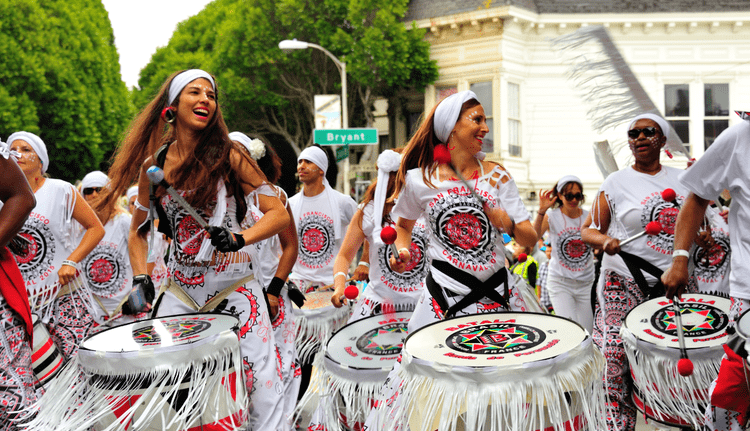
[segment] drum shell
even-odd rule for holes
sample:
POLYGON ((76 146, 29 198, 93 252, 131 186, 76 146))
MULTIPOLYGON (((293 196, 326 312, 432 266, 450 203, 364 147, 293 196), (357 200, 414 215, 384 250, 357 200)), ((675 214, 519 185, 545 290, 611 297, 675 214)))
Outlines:
POLYGON ((59 349, 51 337, 46 327, 36 314, 32 314, 33 330, 33 341, 32 368, 36 378, 35 387, 40 388, 53 379, 63 366, 64 358, 59 349))
POLYGON ((295 341, 300 362, 304 364, 311 363, 315 354, 323 347, 333 333, 345 325, 349 318, 352 308, 348 305, 337 308, 330 302, 334 291, 330 291, 318 291, 306 293, 306 301, 302 308, 294 306, 293 311, 297 332, 295 341))

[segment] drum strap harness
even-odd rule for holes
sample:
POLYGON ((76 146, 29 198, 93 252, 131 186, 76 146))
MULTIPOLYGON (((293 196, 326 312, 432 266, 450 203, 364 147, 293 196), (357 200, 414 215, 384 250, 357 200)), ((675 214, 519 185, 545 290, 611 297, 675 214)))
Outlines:
POLYGON ((449 263, 442 261, 433 261, 431 266, 442 273, 452 278, 463 285, 468 287, 472 290, 456 303, 449 308, 446 296, 457 296, 456 294, 441 287, 433 278, 430 270, 426 279, 426 287, 431 295, 444 312, 445 318, 449 318, 469 305, 477 302, 486 297, 502 305, 504 308, 509 309, 509 290, 507 276, 507 271, 503 268, 495 273, 487 280, 483 282, 472 275, 458 269, 449 263), (504 286, 504 293, 502 296, 495 288, 502 283, 504 286))
POLYGON ((660 279, 663 272, 662 270, 642 258, 626 252, 620 251, 619 254, 623 260, 639 288, 645 297, 651 299, 665 295, 665 289, 660 279), (649 287, 644 275, 643 270, 655 277, 659 281, 651 288, 649 287))
POLYGON ((254 279, 254 275, 249 275, 234 283, 230 286, 224 289, 218 293, 202 306, 199 306, 189 294, 170 278, 168 284, 164 284, 159 293, 159 296, 168 289, 187 306, 200 313, 209 312, 213 310, 225 299, 238 288, 254 279))

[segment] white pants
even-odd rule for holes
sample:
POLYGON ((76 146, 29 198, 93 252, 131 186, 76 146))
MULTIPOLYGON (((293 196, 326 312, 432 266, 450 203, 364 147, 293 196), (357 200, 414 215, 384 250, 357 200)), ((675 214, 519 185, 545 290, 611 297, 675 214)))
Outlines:
POLYGON ((579 280, 548 274, 547 287, 550 299, 556 315, 570 319, 576 322, 582 326, 591 334, 593 329, 593 311, 591 305, 591 293, 593 282, 593 278, 589 280, 579 280))

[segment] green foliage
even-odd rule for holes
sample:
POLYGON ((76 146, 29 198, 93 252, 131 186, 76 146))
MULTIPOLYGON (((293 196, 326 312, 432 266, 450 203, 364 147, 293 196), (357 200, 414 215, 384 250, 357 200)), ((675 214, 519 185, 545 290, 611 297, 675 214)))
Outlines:
POLYGON ((5 139, 15 131, 24 130, 39 134, 46 143, 50 157, 49 175, 71 181, 80 178, 88 172, 100 168, 100 164, 114 149, 132 113, 128 92, 120 77, 118 56, 114 44, 114 38, 108 15, 100 0, 7 0, 0 3, 0 95, 10 108, 0 113, 0 138, 5 139))
POLYGON ((142 72, 134 100, 140 109, 153 97, 168 76, 176 70, 197 67, 207 70, 217 77, 221 106, 230 129, 243 131, 252 135, 280 136, 298 150, 311 142, 313 126, 313 95, 340 93, 340 74, 334 63, 319 50, 312 49, 283 53, 277 46, 281 40, 295 38, 323 46, 347 64, 347 73, 350 113, 362 113, 350 117, 350 127, 370 125, 372 105, 376 97, 395 97, 401 90, 412 89, 422 90, 437 78, 437 66, 429 57, 429 44, 423 40, 424 31, 415 28, 407 29, 401 21, 407 9, 408 0, 215 0, 200 13, 181 23, 167 46, 157 51, 150 63, 142 72))

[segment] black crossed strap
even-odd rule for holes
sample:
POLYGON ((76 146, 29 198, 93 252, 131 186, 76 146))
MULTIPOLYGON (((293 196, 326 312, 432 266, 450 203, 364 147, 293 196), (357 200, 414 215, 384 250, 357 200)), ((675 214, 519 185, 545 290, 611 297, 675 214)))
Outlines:
POLYGON ((508 305, 509 301, 509 289, 506 269, 502 268, 491 276, 490 278, 483 282, 472 275, 461 270, 444 261, 432 261, 432 267, 428 273, 426 280, 426 286, 429 292, 436 301, 442 310, 446 310, 444 314, 445 318, 449 318, 465 308, 469 305, 477 302, 485 297, 502 305, 504 308, 509 309, 508 305), (449 307, 446 298, 444 289, 436 282, 432 276, 432 268, 433 268, 450 277, 466 287, 470 288, 470 292, 462 298, 455 304, 449 307), (504 294, 499 293, 495 288, 501 284, 504 284, 504 294))
POLYGON ((650 299, 657 297, 664 296, 666 292, 661 280, 662 270, 644 259, 635 255, 620 250, 619 254, 625 263, 628 269, 631 273, 636 283, 644 296, 650 299), (653 287, 649 287, 644 275, 644 271, 650 274, 656 278, 657 282, 653 287))

